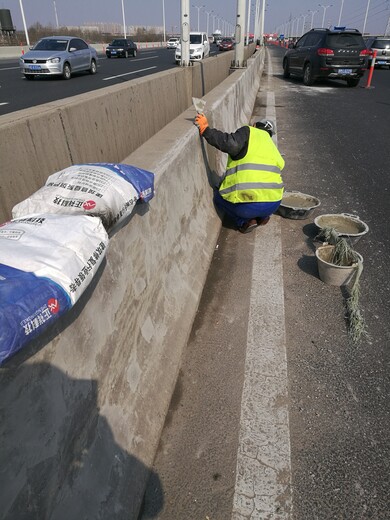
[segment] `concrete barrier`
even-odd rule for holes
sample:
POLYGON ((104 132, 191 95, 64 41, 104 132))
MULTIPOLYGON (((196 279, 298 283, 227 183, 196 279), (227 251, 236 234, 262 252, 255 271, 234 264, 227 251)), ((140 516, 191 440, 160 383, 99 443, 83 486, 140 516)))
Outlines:
POLYGON ((228 76, 231 58, 228 53, 185 68, 176 68, 153 75, 153 79, 146 77, 78 96, 5 115, 0 117, 0 223, 9 220, 13 206, 41 187, 49 175, 73 164, 87 162, 119 162, 185 110, 192 104, 192 96, 201 97, 223 81, 228 76))
MULTIPOLYGON (((156 195, 148 207, 138 206, 130 221, 111 237, 106 262, 95 284, 63 320, 59 329, 54 329, 16 356, 0 371, 1 465, 3 478, 0 495, 0 507, 5 518, 15 518, 28 512, 35 518, 136 519, 178 373, 182 353, 189 336, 221 224, 212 204, 212 183, 224 166, 224 155, 212 148, 203 146, 193 122, 195 111, 190 107, 122 161, 156 172, 156 195)), ((219 86, 206 95, 206 111, 211 125, 230 131, 249 121, 260 82, 263 55, 258 53, 248 61, 248 67, 234 72, 219 86)), ((162 505, 163 493, 158 475, 152 474, 154 485, 162 505)))

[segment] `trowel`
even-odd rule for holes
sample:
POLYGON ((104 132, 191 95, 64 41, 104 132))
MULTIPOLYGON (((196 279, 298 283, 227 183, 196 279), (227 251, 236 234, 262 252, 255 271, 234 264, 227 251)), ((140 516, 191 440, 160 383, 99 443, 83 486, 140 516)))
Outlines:
POLYGON ((203 100, 198 98, 192 97, 193 104, 198 114, 204 113, 204 110, 206 105, 206 101, 203 100))

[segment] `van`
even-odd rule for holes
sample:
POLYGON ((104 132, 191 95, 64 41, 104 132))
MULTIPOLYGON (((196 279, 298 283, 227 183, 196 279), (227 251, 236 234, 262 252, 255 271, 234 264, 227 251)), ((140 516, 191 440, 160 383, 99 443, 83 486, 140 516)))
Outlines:
MULTIPOLYGON (((209 56, 210 52, 210 44, 206 32, 190 32, 189 36, 190 38, 190 61, 199 61, 209 56)), ((181 58, 181 45, 180 42, 176 49, 175 54, 175 60, 177 64, 180 64, 181 58)))

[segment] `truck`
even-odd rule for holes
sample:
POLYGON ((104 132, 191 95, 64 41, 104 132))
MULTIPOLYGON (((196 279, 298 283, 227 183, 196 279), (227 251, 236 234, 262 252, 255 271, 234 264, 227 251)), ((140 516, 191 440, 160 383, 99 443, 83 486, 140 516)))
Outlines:
POLYGON ((212 42, 215 43, 219 43, 219 42, 222 38, 222 34, 221 30, 218 29, 214 31, 212 35, 212 42))

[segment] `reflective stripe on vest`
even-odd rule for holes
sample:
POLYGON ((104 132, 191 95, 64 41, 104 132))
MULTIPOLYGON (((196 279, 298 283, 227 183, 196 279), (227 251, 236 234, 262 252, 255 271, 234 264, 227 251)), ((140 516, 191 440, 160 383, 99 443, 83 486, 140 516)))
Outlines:
POLYGON ((250 127, 250 133, 247 153, 245 157, 235 162, 229 155, 226 173, 224 178, 220 186, 219 191, 223 198, 233 203, 250 202, 275 202, 282 199, 284 185, 281 176, 281 169, 284 165, 284 161, 272 140, 266 132, 250 127), (269 162, 264 165, 264 160, 269 162))

